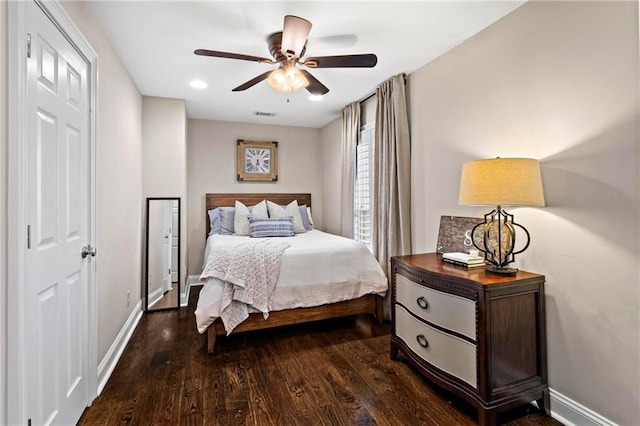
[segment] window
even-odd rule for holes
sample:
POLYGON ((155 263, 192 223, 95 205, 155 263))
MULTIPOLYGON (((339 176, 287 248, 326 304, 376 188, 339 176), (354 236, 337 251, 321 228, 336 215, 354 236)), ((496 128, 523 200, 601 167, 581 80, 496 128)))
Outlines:
POLYGON ((360 137, 356 152, 356 172, 354 192, 354 239, 364 244, 372 251, 372 225, 373 183, 373 175, 374 123, 368 123, 361 128, 360 137))

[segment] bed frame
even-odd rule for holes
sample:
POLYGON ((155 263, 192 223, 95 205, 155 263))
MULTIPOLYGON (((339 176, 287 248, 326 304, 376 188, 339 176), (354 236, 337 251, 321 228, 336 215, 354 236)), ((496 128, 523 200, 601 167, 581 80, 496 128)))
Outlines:
MULTIPOLYGON (((268 319, 264 319, 262 313, 251 313, 249 318, 235 328, 233 333, 263 329, 333 318, 362 314, 373 314, 380 324, 383 320, 383 297, 371 294, 355 299, 316 307, 291 309, 270 312, 268 319)), ((281 205, 285 205, 297 199, 299 205, 304 204, 311 208, 311 194, 307 193, 227 193, 225 194, 206 194, 206 208, 205 213, 207 232, 207 237, 210 231, 210 227, 207 210, 225 206, 234 206, 237 199, 247 205, 253 205, 263 200, 269 200, 281 205)), ((213 354, 217 336, 226 334, 223 322, 219 318, 207 328, 207 351, 213 354)))

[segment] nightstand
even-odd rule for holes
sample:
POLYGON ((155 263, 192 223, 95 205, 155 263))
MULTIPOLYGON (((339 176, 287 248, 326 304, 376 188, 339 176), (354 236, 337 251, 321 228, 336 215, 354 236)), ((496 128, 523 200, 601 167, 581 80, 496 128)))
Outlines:
POLYGON ((546 351, 544 283, 545 276, 519 270, 515 276, 503 276, 486 273, 484 268, 467 268, 442 262, 440 254, 430 253, 395 257, 391 258, 393 307, 392 315, 391 358, 395 360, 399 352, 425 377, 466 400, 478 409, 480 425, 495 425, 497 413, 534 401, 546 415, 550 415, 546 351))

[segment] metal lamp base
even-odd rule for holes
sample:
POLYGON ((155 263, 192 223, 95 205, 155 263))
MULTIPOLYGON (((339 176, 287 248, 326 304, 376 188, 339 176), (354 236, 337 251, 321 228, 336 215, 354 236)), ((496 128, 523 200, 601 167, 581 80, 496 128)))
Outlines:
POLYGON ((484 269, 488 272, 499 275, 509 276, 513 276, 517 274, 518 269, 514 268, 504 267, 489 266, 484 269))
POLYGON ((514 261, 515 255, 523 252, 529 245, 530 239, 528 231, 521 225, 514 222, 513 215, 506 212, 498 205, 496 209, 484 215, 485 221, 475 225, 471 233, 471 240, 475 248, 484 253, 485 261, 490 264, 485 269, 487 273, 505 276, 514 276, 519 271, 515 268, 505 266, 514 261), (522 249, 515 251, 515 241, 516 234, 515 227, 520 228, 524 233, 526 237, 526 243, 522 249), (483 229, 482 246, 479 246, 476 242, 476 230, 483 229))

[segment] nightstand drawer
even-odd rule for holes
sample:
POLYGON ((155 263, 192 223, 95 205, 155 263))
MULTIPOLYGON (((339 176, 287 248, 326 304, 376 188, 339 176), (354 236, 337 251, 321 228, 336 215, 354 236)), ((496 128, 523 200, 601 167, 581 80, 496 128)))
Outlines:
POLYGON ((395 317, 396 333, 409 347, 411 351, 434 366, 466 382, 475 388, 477 387, 476 350, 476 345, 457 337, 448 334, 433 328, 411 316, 402 306, 395 305, 395 317))
POLYGON ((400 303, 415 315, 441 327, 457 332, 476 341, 476 305, 474 301, 428 288, 412 281, 400 274, 396 274, 396 302, 400 303))

